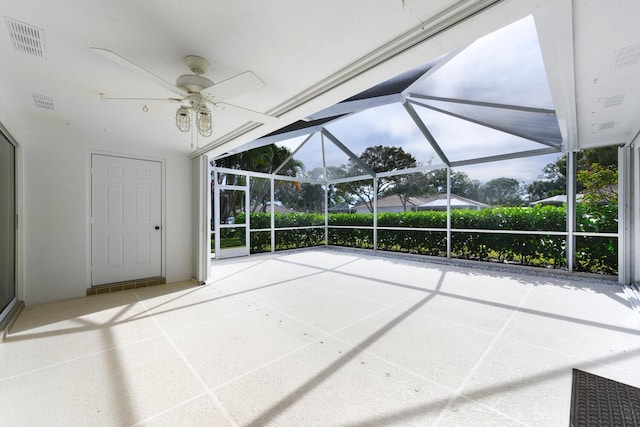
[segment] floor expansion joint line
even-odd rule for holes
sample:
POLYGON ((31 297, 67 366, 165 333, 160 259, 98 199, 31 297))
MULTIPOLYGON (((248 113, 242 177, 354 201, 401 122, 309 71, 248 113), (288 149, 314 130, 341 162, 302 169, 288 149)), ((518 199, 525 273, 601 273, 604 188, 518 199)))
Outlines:
MULTIPOLYGON (((534 347, 538 349, 561 355, 567 358, 574 359, 577 369, 581 366, 584 367, 587 365, 597 365, 601 367, 606 367, 618 371, 633 374, 634 372, 622 367, 611 366, 603 362, 601 358, 591 359, 585 359, 574 354, 563 352, 551 347, 547 347, 534 343, 517 339, 516 338, 504 337, 504 341, 510 341, 528 346, 534 347)), ((640 347, 637 347, 624 350, 625 353, 633 353, 640 354, 640 347)))
POLYGON ((216 318, 210 319, 205 320, 182 327, 177 328, 172 330, 173 333, 182 332, 193 329, 197 327, 201 327, 209 324, 218 322, 222 320, 227 320, 227 319, 242 315, 256 310, 252 307, 240 311, 221 316, 216 318))
POLYGON ((255 264, 245 268, 241 270, 235 271, 233 273, 226 275, 228 276, 223 276, 214 280, 218 281, 221 281, 232 277, 241 273, 245 272, 245 271, 258 266, 270 260, 266 259, 255 264))
POLYGON ((184 354, 178 347, 152 313, 148 311, 145 303, 134 290, 134 294, 143 307, 148 313, 158 327, 162 332, 165 338, 176 352, 187 368, 193 375, 197 382, 199 382, 216 407, 221 411, 229 422, 236 427, 240 427, 238 423, 234 419, 226 408, 209 387, 206 382, 189 361, 184 354))
MULTIPOLYGON (((325 331, 319 328, 308 323, 303 320, 284 312, 272 306, 266 306, 270 309, 276 312, 281 315, 298 322, 315 330, 320 332, 326 336, 331 336, 354 326, 362 322, 387 310, 391 309, 400 304, 404 303, 405 301, 416 297, 414 296, 409 296, 393 304, 386 306, 367 315, 341 328, 331 332, 325 331)), ((349 345, 353 346, 352 344, 349 345)))
POLYGON ((315 272, 304 275, 298 276, 284 280, 279 281, 275 283, 271 283, 254 288, 244 290, 228 294, 225 294, 222 298, 232 298, 242 296, 242 297, 251 299, 253 301, 257 301, 250 295, 252 291, 253 292, 272 287, 280 285, 302 279, 304 279, 321 274, 323 272, 315 272))
POLYGON ((449 387, 439 383, 419 373, 401 365, 400 365, 381 356, 371 352, 362 347, 356 346, 340 338, 333 336, 329 336, 332 338, 343 344, 356 349, 360 350, 360 352, 385 363, 400 370, 416 377, 422 380, 447 390, 447 391, 454 392, 454 390, 449 387))
POLYGON ((317 289, 287 297, 284 297, 275 301, 267 303, 261 301, 250 295, 247 295, 246 298, 250 299, 252 302, 271 308, 271 306, 275 305, 294 300, 298 298, 306 296, 311 295, 328 290, 333 288, 331 287, 325 287, 323 288, 317 289))
POLYGON ((289 352, 267 362, 244 373, 236 377, 219 384, 212 388, 213 391, 218 390, 238 380, 248 376, 252 374, 278 362, 294 354, 307 348, 325 338, 327 336, 323 336, 299 347, 289 352))
POLYGON ((346 296, 353 297, 369 302, 378 304, 382 304, 387 306, 388 304, 362 296, 355 293, 346 292, 339 289, 339 285, 328 289, 335 292, 346 296))
POLYGON ((141 427, 150 422, 166 414, 167 414, 176 409, 184 406, 200 398, 205 396, 209 396, 208 392, 204 391, 204 392, 198 394, 194 396, 168 408, 150 416, 131 425, 131 427, 141 427))
POLYGON ((23 376, 32 374, 46 370, 55 367, 78 361, 87 358, 106 353, 115 349, 127 347, 162 337, 163 333, 160 333, 155 335, 126 343, 121 345, 114 346, 97 351, 73 358, 58 362, 35 369, 0 379, 0 382, 7 380, 19 378, 23 376))
POLYGON ((455 401, 461 397, 493 411, 505 417, 521 424, 526 425, 521 421, 494 408, 489 407, 482 403, 463 395, 462 392, 468 383, 475 374, 479 367, 484 361, 513 319, 528 298, 533 289, 531 286, 516 308, 512 312, 499 331, 497 332, 492 340, 482 353, 474 365, 465 377, 436 419, 432 426, 437 427, 441 424, 443 418, 451 409, 455 401))

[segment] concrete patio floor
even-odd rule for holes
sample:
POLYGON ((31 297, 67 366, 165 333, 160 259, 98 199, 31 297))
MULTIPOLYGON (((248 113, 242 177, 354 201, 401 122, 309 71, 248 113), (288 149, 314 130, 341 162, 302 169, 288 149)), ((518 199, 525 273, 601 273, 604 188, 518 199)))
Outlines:
POLYGON ((214 284, 197 286, 191 281, 26 307, 0 347, 0 417, 4 426, 66 425, 357 426, 407 425, 432 426, 568 426, 572 367, 640 387, 640 321, 620 286, 572 279, 542 277, 371 256, 322 249, 213 261, 214 284))

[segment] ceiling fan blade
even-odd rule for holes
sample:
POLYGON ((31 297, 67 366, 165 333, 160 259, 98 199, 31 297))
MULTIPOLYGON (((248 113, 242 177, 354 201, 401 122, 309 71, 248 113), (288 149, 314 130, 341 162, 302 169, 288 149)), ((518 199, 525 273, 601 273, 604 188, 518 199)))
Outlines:
POLYGON ((121 101, 144 102, 170 102, 179 103, 183 101, 183 99, 175 98, 132 98, 112 97, 104 96, 104 94, 101 94, 100 99, 104 101, 121 101))
POLYGON ((256 90, 264 86, 265 84, 258 76, 251 71, 247 71, 230 78, 217 83, 203 90, 201 93, 215 102, 221 101, 232 98, 236 96, 256 90))
POLYGON ((272 116, 247 109, 233 105, 224 103, 215 103, 213 106, 213 113, 215 118, 216 112, 223 113, 228 113, 237 116, 242 117, 255 122, 266 124, 272 123, 277 121, 277 117, 272 116))
POLYGON ((166 89, 181 96, 185 96, 186 93, 174 85, 151 72, 139 66, 125 58, 107 49, 92 47, 91 49, 105 58, 133 72, 141 75, 146 78, 152 77, 157 83, 166 89))

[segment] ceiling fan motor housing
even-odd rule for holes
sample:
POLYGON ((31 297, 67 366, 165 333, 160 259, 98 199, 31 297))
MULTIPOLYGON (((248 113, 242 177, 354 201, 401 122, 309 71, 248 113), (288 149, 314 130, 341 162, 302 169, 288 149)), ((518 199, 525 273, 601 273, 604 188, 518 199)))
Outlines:
POLYGON ((211 80, 201 75, 207 72, 210 63, 204 58, 194 55, 189 55, 184 58, 184 61, 189 68, 194 74, 187 74, 179 76, 176 82, 176 86, 184 90, 189 93, 199 92, 215 84, 211 80))
POLYGON ((199 92, 215 84, 209 79, 205 77, 200 75, 190 74, 186 74, 178 77, 176 81, 176 86, 181 89, 189 93, 199 92))
POLYGON ((191 106, 194 110, 196 110, 204 106, 206 106, 206 101, 201 94, 197 93, 191 93, 188 97, 189 102, 191 106))
POLYGON ((199 56, 193 55, 189 55, 184 58, 184 61, 193 73, 199 75, 206 73, 210 64, 207 60, 199 56))

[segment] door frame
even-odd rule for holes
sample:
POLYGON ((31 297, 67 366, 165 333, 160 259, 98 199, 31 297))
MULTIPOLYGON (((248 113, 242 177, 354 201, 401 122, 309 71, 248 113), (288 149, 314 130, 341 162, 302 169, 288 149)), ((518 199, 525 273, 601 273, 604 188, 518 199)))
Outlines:
POLYGON ((92 263, 93 259, 92 248, 92 226, 91 222, 92 188, 92 181, 91 172, 92 158, 93 154, 105 156, 125 158, 135 160, 160 162, 160 183, 161 187, 160 191, 161 203, 161 277, 166 277, 166 159, 157 157, 117 152, 98 150, 89 150, 86 163, 86 191, 87 195, 86 212, 86 223, 85 225, 87 238, 86 242, 87 252, 89 256, 87 261, 85 274, 87 278, 87 282, 92 286, 92 263))
MULTIPOLYGON (((22 152, 20 146, 2 123, 0 123, 0 135, 10 144, 14 146, 14 207, 16 218, 14 241, 14 291, 15 295, 11 302, 3 310, 0 306, 0 325, 12 317, 18 305, 18 301, 24 301, 22 281, 22 256, 21 256, 23 236, 22 218, 22 182, 21 178, 22 164, 22 152)), ((0 343, 2 343, 4 337, 0 333, 0 343)))
POLYGON ((217 184, 218 168, 213 168, 214 194, 215 205, 214 206, 214 224, 215 238, 214 242, 215 246, 215 259, 221 259, 246 256, 250 255, 250 187, 249 183, 250 177, 245 171, 238 170, 236 175, 241 175, 245 177, 245 185, 239 186, 240 185, 217 184), (244 192, 245 219, 245 223, 241 225, 226 224, 220 225, 220 193, 225 190, 240 191, 244 192), (221 229, 244 228, 245 234, 245 247, 239 248, 221 249, 220 243, 221 229))

